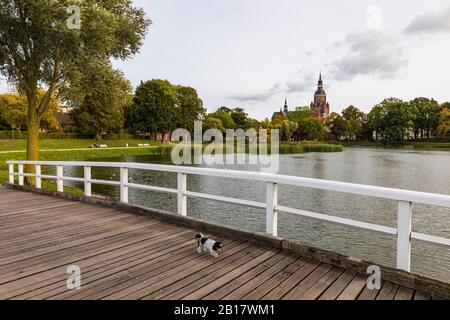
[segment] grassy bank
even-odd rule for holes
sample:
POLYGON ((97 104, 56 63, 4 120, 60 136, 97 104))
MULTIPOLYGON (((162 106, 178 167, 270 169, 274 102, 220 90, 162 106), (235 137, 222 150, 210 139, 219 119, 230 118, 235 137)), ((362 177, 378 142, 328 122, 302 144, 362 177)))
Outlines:
POLYGON ((381 142, 367 141, 339 141, 339 145, 340 144, 346 147, 367 147, 386 148, 393 149, 391 148, 406 149, 414 149, 433 150, 431 149, 438 150, 450 150, 450 141, 446 140, 442 141, 430 140, 432 141, 407 141, 400 145, 385 145, 381 142))
POLYGON ((319 143, 281 143, 279 149, 279 154, 287 154, 308 153, 315 152, 322 153, 339 152, 343 152, 344 150, 343 145, 338 145, 319 143))
MULTIPOLYGON (((90 146, 98 142, 93 139, 50 139, 46 140, 40 140, 40 149, 43 150, 71 149, 75 149, 90 148, 90 146)), ((129 147, 136 147, 140 144, 148 144, 152 146, 159 146, 162 144, 157 142, 147 140, 137 139, 132 139, 128 140, 106 140, 101 142, 101 144, 105 144, 109 147, 125 147, 127 143, 129 147)), ((7 139, 5 140, 0 140, 0 152, 13 151, 21 151, 26 150, 26 139, 15 140, 7 139)))
MULTIPOLYGON (((111 158, 141 155, 164 154, 170 154, 172 147, 169 145, 160 145, 162 144, 143 148, 135 148, 105 149, 99 149, 63 151, 66 147, 61 146, 59 152, 58 150, 52 151, 40 152, 40 160, 59 161, 72 161, 70 160, 79 161, 87 161, 100 158, 111 158)), ((14 152, 10 153, 0 153, 0 181, 7 181, 7 168, 6 161, 11 160, 24 160, 26 156, 26 152, 14 152)), ((141 144, 142 140, 140 140, 141 144)))
MULTIPOLYGON (((96 142, 93 140, 86 140, 78 139, 72 140, 69 139, 65 140, 42 140, 40 146, 41 150, 40 157, 41 160, 66 161, 87 161, 100 158, 112 158, 142 155, 157 155, 170 154, 174 145, 137 139, 133 140, 111 140, 104 143, 108 145, 108 149, 89 149, 89 146, 96 142), (137 148, 138 144, 148 143, 150 147, 137 148), (123 148, 127 143, 130 148, 123 148)), ((0 181, 8 181, 6 160, 24 160, 26 155, 24 151, 26 147, 26 140, 0 140, 0 181)), ((280 154, 291 154, 313 152, 342 152, 344 148, 340 145, 336 145, 308 142, 300 143, 280 143, 280 154)), ((51 189, 55 187, 49 183, 46 188, 51 189)))

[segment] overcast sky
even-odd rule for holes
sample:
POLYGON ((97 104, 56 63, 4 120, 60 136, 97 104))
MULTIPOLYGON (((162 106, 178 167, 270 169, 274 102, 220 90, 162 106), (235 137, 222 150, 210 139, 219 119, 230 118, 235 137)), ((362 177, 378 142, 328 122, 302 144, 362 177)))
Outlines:
POLYGON ((321 69, 332 111, 339 112, 350 103, 366 111, 386 97, 394 96, 406 100, 419 96, 433 97, 441 102, 450 100, 450 6, 448 0, 392 0, 380 1, 352 0, 193 0, 134 0, 135 4, 143 7, 153 22, 140 54, 128 61, 115 63, 136 86, 142 80, 160 78, 196 88, 210 112, 223 105, 245 107, 252 117, 263 119, 279 109, 287 97, 290 108, 311 103, 321 69))

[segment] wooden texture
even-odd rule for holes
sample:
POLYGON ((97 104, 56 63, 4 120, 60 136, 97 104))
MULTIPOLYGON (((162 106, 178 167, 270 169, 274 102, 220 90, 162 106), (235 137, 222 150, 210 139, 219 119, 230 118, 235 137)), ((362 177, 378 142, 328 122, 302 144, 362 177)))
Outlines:
POLYGON ((255 243, 235 235, 210 232, 211 236, 223 242, 226 247, 217 259, 205 253, 197 254, 194 237, 199 230, 146 215, 141 215, 117 208, 77 202, 0 187, 0 299, 62 300, 95 299, 188 299, 263 300, 280 299, 305 300, 319 299, 326 300, 382 299, 391 300, 432 299, 430 294, 385 281, 380 290, 369 290, 366 286, 366 275, 295 253, 283 251, 279 248, 255 243), (78 265, 81 271, 81 290, 69 290, 66 285, 68 277, 67 266, 78 265))

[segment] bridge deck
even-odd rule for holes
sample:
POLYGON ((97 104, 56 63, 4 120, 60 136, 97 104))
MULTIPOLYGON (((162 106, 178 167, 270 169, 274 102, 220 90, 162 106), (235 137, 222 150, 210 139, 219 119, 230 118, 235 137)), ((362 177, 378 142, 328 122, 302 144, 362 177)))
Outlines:
POLYGON ((387 282, 383 283, 381 290, 367 290, 365 277, 354 272, 290 254, 271 248, 235 239, 217 236, 225 243, 225 251, 216 259, 206 254, 197 254, 194 239, 196 231, 146 216, 141 216, 115 209, 102 207, 7 189, 0 185, 0 299, 253 299, 431 299, 430 295, 387 282), (82 290, 68 290, 66 284, 68 278, 67 269, 71 264, 81 267, 82 290))

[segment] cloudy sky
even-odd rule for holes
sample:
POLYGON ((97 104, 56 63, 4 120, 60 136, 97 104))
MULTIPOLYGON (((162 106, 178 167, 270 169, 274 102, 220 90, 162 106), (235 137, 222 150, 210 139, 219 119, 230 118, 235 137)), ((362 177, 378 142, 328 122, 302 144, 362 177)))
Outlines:
POLYGON ((135 4, 144 7, 153 23, 140 54, 128 61, 115 63, 136 86, 142 80, 162 78, 177 84, 189 85, 197 89, 207 108, 211 111, 222 105, 245 107, 253 118, 264 119, 282 106, 286 97, 291 108, 308 105, 311 101, 321 69, 332 110, 340 112, 344 107, 353 104, 366 111, 386 97, 394 96, 405 100, 420 96, 432 97, 441 102, 450 100, 450 6, 448 0, 403 0, 389 1, 344 0, 340 1, 324 0, 134 0, 135 4))

